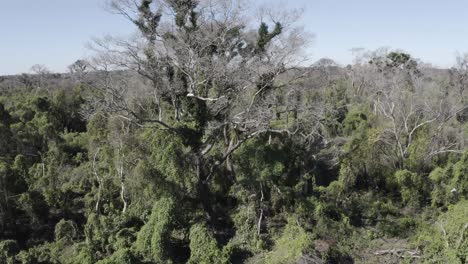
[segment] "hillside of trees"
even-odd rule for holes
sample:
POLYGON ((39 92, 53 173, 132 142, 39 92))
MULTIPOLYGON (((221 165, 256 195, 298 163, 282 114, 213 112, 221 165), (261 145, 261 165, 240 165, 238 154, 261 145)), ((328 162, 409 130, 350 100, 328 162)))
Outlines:
POLYGON ((113 0, 108 7, 135 25, 138 33, 128 38, 106 36, 90 45, 93 57, 73 63, 66 74, 51 74, 44 66, 35 65, 33 74, 0 77, 0 263, 64 263, 69 264, 194 263, 468 263, 468 56, 460 56, 452 69, 435 69, 403 51, 382 49, 358 54, 353 65, 343 67, 326 58, 304 67, 309 34, 296 24, 297 11, 263 10, 261 23, 252 23, 239 1, 151 0, 113 0))

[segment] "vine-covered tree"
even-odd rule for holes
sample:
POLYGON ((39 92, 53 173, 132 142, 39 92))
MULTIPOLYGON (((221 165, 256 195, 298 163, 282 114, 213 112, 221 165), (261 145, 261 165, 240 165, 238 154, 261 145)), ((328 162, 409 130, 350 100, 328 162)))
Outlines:
POLYGON ((249 23, 242 11, 244 3, 240 1, 154 1, 144 0, 134 6, 132 1, 111 1, 111 8, 134 23, 139 32, 136 38, 129 40, 110 38, 96 41, 93 46, 97 52, 94 62, 95 70, 101 70, 109 79, 105 86, 98 86, 107 110, 138 127, 152 127, 165 130, 182 141, 191 150, 180 158, 189 163, 197 183, 196 191, 208 217, 212 219, 209 184, 222 167, 231 170, 230 155, 250 138, 270 133, 291 133, 304 127, 301 123, 301 110, 296 114, 294 124, 286 128, 272 128, 271 121, 275 116, 274 101, 281 87, 281 93, 287 91, 298 78, 299 74, 287 70, 301 62, 306 40, 302 31, 295 27, 289 16, 277 17, 273 31, 268 30, 268 21, 261 21, 257 34, 254 29, 255 23, 249 23), (144 88, 139 89, 120 79, 118 71, 133 72, 145 78, 144 88), (127 93, 139 93, 129 99, 127 93))

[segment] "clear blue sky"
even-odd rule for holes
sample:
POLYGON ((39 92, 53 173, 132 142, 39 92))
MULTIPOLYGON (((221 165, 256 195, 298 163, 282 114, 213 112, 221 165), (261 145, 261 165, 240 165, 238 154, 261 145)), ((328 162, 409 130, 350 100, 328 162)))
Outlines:
MULTIPOLYGON (((311 47, 312 59, 316 60, 322 57, 329 57, 343 64, 350 63, 352 58, 349 49, 357 47, 371 49, 386 47, 402 49, 425 61, 441 67, 453 65, 456 52, 468 52, 468 1, 462 0, 330 0, 290 0, 281 2, 286 6, 303 7, 307 10, 304 15, 303 23, 316 37, 311 47)), ((103 0, 0 0, 0 74, 14 74, 28 71, 33 64, 43 64, 53 71, 58 72, 65 71, 67 65, 86 55, 85 44, 93 37, 98 37, 107 33, 114 34, 129 34, 134 29, 123 18, 110 14, 103 9, 103 0)))

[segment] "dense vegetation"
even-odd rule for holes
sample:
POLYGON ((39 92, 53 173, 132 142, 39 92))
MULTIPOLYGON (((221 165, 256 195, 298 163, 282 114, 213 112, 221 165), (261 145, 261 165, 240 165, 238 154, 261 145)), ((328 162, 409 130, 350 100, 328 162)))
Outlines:
POLYGON ((467 62, 463 59, 451 70, 432 69, 404 52, 381 50, 364 54, 346 68, 338 67, 328 60, 322 60, 310 67, 300 67, 304 33, 292 26, 291 15, 281 13, 283 20, 263 21, 256 30, 245 25, 235 1, 221 1, 219 6, 199 6, 196 1, 167 1, 160 7, 158 1, 142 0, 135 8, 124 1, 114 1, 112 8, 129 19, 139 30, 139 36, 126 40, 107 37, 95 43, 96 56, 88 62, 78 61, 70 67, 71 72, 63 77, 43 73, 22 76, 0 92, 0 263, 401 263, 468 263, 468 127, 467 62), (63 88, 57 85, 60 77, 68 80, 63 88))

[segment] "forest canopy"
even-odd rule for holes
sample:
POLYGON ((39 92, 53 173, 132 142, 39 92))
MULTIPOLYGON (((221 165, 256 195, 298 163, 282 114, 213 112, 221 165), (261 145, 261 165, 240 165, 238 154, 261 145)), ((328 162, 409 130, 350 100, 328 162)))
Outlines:
POLYGON ((94 40, 90 47, 93 57, 73 62, 67 74, 54 74, 37 64, 34 73, 0 78, 0 263, 348 263, 468 263, 468 82, 468 56, 460 56, 452 69, 434 69, 405 51, 381 49, 359 54, 354 64, 343 67, 326 58, 309 66, 305 65, 310 34, 298 24, 299 11, 263 9, 257 22, 246 10, 243 1, 149 0, 109 0, 109 8, 133 25, 137 33, 128 38, 107 36, 94 40))

